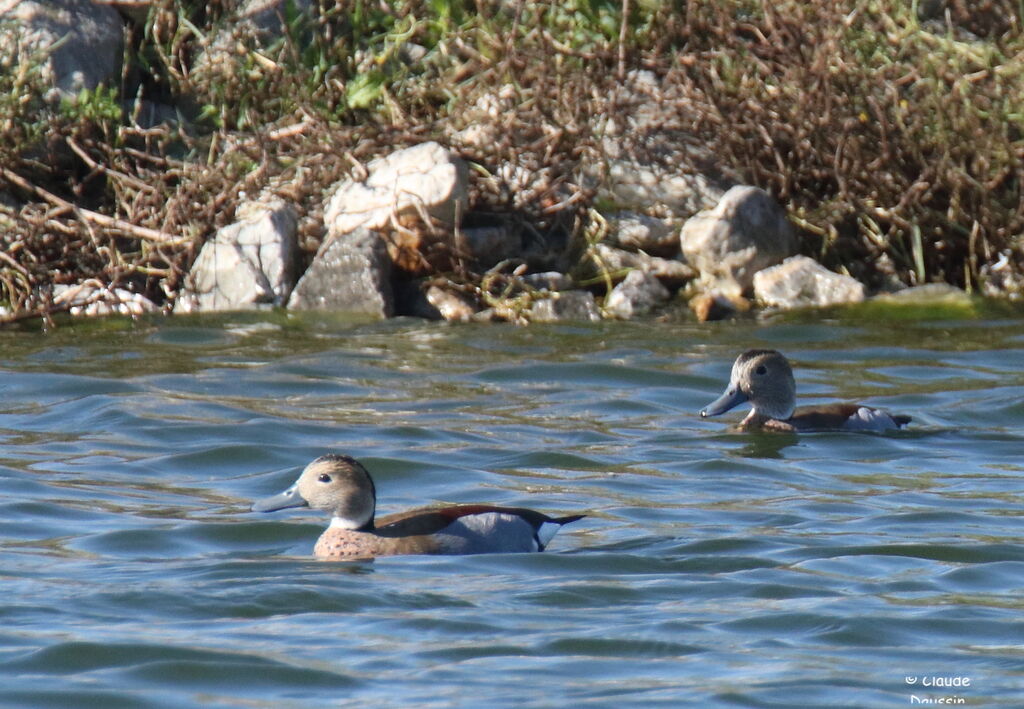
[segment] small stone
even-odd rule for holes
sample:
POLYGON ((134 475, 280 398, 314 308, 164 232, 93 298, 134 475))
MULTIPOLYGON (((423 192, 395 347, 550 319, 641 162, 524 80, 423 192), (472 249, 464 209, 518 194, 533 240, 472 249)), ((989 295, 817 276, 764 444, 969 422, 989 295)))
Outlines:
POLYGON ((695 270, 686 263, 675 259, 667 259, 648 255, 643 253, 626 251, 603 244, 596 244, 595 251, 600 260, 609 271, 624 271, 632 269, 639 269, 656 277, 667 287, 671 289, 677 288, 694 278, 697 274, 695 270))
POLYGON ((641 270, 634 270, 629 273, 623 281, 613 288, 605 303, 605 309, 608 314, 621 319, 629 319, 635 316, 646 314, 669 299, 671 295, 656 277, 641 270))
POLYGON ((757 187, 737 186, 730 189, 713 209, 701 211, 685 223, 680 236, 682 250, 688 262, 697 267, 706 282, 721 280, 737 283, 741 292, 747 292, 753 284, 754 274, 763 269, 777 264, 797 252, 796 238, 784 211, 770 195, 757 187))
POLYGON ((610 245, 634 251, 642 251, 648 254, 670 258, 677 256, 680 251, 677 227, 670 221, 632 212, 622 212, 609 217, 608 222, 611 228, 607 240, 610 245))
POLYGON ((67 307, 70 314, 94 317, 115 314, 133 316, 138 316, 148 313, 158 312, 159 308, 143 295, 120 288, 113 288, 94 282, 84 282, 72 286, 58 285, 53 288, 53 303, 58 306, 67 307))
POLYGON ((812 259, 805 256, 795 256, 785 260, 782 264, 758 272, 754 277, 754 291, 757 299, 763 304, 784 309, 812 306, 820 307, 864 301, 865 291, 863 284, 850 277, 829 271, 812 259))
POLYGON ((723 320, 732 317, 740 312, 746 312, 750 307, 750 302, 741 296, 731 296, 717 292, 706 292, 698 295, 689 301, 689 306, 700 322, 723 320))
POLYGON ((394 297, 391 282, 391 265, 384 242, 377 232, 366 229, 358 229, 353 232, 342 235, 322 248, 293 291, 287 307, 298 310, 327 310, 370 315, 380 318, 390 318, 394 311, 394 297))
POLYGON ((539 273, 527 274, 521 277, 522 282, 527 286, 536 290, 543 291, 564 291, 571 290, 574 286, 573 279, 569 276, 560 272, 553 271, 539 273))
POLYGON ((574 290, 556 293, 552 293, 550 297, 534 302, 529 313, 529 320, 533 322, 586 321, 596 322, 600 320, 601 316, 593 296, 589 291, 574 290))
POLYGON ((476 312, 472 305, 459 295, 432 285, 426 292, 426 298, 440 313, 446 321, 468 322, 476 312))

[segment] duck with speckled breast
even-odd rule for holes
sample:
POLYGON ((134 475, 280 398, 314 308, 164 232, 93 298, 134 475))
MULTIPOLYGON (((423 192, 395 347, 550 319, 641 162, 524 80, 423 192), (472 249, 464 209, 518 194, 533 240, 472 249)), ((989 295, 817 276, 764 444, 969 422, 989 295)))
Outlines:
POLYGON ((853 403, 841 403, 795 407, 796 392, 795 381, 789 362, 779 351, 765 349, 751 349, 739 355, 732 368, 729 385, 722 395, 700 412, 701 417, 718 416, 745 402, 749 402, 752 408, 749 414, 737 427, 741 430, 762 430, 788 432, 832 431, 886 431, 897 430, 911 421, 911 417, 853 403))
POLYGON ((313 552, 317 558, 329 560, 366 559, 379 556, 417 554, 465 554, 531 552, 543 551, 559 528, 586 515, 576 515, 554 518, 533 510, 485 505, 465 505, 398 513, 375 520, 376 490, 369 473, 361 463, 350 456, 331 454, 319 457, 307 466, 293 485, 280 494, 258 501, 252 505, 252 511, 267 512, 296 507, 308 507, 332 512, 332 521, 317 542, 313 552))

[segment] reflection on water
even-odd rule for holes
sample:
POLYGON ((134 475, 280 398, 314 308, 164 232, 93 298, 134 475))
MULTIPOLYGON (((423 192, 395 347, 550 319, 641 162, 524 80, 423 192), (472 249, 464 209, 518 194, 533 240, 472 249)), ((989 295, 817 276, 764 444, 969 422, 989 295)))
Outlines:
POLYGON ((49 332, 3 331, 0 422, 0 554, 4 592, 0 652, 0 703, 12 706, 467 706, 547 707, 557 704, 700 706, 906 706, 916 697, 959 697, 976 706, 1020 706, 1024 700, 1023 545, 1024 318, 1002 306, 967 312, 971 319, 804 315, 703 327, 686 321, 537 327, 453 326, 409 320, 368 323, 284 315, 83 323, 49 332), (308 510, 263 517, 248 513, 250 501, 287 486, 308 460, 330 450, 356 455, 375 473, 381 514, 439 501, 527 506, 554 514, 587 512, 588 518, 561 531, 546 554, 431 558, 404 557, 349 564, 316 563, 310 550, 326 520, 308 510), (749 347, 781 348, 794 363, 801 403, 852 398, 915 416, 909 431, 887 435, 734 433, 742 412, 702 421, 698 410, 720 392, 736 354, 749 347), (970 687, 934 688, 908 678, 970 677, 970 687))

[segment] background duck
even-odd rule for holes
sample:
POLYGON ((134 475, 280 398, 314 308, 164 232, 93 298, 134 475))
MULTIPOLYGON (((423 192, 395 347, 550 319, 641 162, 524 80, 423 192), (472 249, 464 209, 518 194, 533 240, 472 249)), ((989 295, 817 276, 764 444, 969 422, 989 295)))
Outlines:
POLYGON ((332 521, 316 543, 314 555, 322 559, 350 559, 403 554, 460 554, 530 552, 543 551, 559 528, 586 515, 575 515, 553 518, 533 510, 482 505, 464 505, 394 514, 375 521, 376 490, 368 471, 354 457, 332 454, 317 458, 304 469, 296 483, 280 494, 258 501, 251 506, 253 511, 266 512, 295 507, 307 507, 331 511, 332 521))
POLYGON ((753 409, 739 425, 740 430, 811 431, 835 430, 876 431, 896 430, 911 421, 911 417, 904 415, 894 415, 882 410, 851 403, 841 403, 795 407, 795 381, 789 362, 779 351, 753 348, 739 355, 733 366, 728 387, 722 395, 700 412, 701 417, 720 415, 742 403, 749 402, 753 409))

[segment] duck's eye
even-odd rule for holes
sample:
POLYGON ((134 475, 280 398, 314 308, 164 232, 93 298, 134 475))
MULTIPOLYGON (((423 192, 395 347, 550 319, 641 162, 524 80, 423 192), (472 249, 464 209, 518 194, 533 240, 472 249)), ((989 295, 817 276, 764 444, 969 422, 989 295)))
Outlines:
POLYGON ((318 482, 325 483, 330 483, 331 479, 330 474, 323 473, 318 476, 318 482))
POLYGON ((764 375, 767 373, 767 369, 765 365, 760 365, 756 368, 755 373, 758 375, 764 375))

